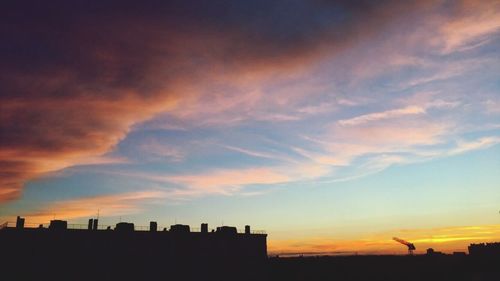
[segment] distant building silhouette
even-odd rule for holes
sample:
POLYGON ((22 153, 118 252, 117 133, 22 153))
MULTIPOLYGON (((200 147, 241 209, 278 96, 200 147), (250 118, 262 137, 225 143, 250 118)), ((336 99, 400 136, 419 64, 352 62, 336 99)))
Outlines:
POLYGON ((492 243, 486 243, 472 244, 468 247, 469 253, 472 256, 482 256, 486 257, 487 256, 491 256, 500 257, 500 242, 496 242, 492 243))
POLYGON ((428 248, 426 251, 426 255, 429 256, 437 256, 444 255, 444 253, 439 251, 436 251, 432 248, 428 248))

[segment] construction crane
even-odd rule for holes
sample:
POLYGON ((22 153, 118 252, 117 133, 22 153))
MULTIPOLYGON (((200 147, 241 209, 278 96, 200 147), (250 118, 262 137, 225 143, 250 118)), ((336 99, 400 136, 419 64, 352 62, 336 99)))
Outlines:
POLYGON ((402 244, 407 246, 408 248, 408 253, 409 255, 413 255, 413 251, 417 249, 416 248, 413 243, 408 242, 402 239, 396 238, 398 237, 393 237, 393 241, 394 240, 402 244))

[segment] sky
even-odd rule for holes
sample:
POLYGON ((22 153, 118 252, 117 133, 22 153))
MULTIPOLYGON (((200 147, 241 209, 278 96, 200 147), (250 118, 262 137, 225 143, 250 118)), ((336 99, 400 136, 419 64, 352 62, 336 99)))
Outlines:
POLYGON ((89 1, 12 2, 4 4, 0 16, 0 221, 13 221, 17 215, 25 216, 27 224, 43 223, 55 218, 79 224, 99 214, 102 225, 130 221, 141 227, 153 220, 164 226, 182 222, 195 228, 205 221, 211 227, 226 225, 266 230, 268 237, 268 251, 272 254, 294 253, 367 254, 405 254, 407 249, 391 239, 396 236, 413 242, 421 254, 429 247, 445 252, 464 251, 471 242, 500 241, 500 1, 241 1, 89 1))

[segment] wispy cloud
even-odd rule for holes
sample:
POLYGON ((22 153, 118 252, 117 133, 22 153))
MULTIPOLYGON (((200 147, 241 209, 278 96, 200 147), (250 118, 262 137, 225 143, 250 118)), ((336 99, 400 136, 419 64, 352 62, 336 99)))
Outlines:
POLYGON ((498 101, 491 99, 489 99, 485 101, 484 104, 488 113, 493 114, 499 114, 500 112, 500 101, 498 101))
POLYGON ((262 158, 273 159, 280 159, 282 158, 278 156, 273 154, 257 151, 252 150, 238 147, 227 145, 223 145, 223 147, 229 150, 235 151, 249 156, 262 158))
POLYGON ((496 1, 463 1, 459 10, 453 19, 445 22, 441 28, 441 32, 443 43, 443 51, 445 54, 458 51, 469 50, 480 46, 491 39, 487 35, 500 31, 500 4, 496 1))
POLYGON ((458 141, 456 147, 455 147, 448 152, 450 155, 454 155, 464 153, 471 151, 480 149, 484 149, 500 143, 500 137, 494 136, 492 137, 484 137, 480 138, 470 141, 458 141))
POLYGON ((235 169, 217 170, 205 173, 190 175, 180 175, 166 177, 169 181, 187 186, 202 193, 211 193, 230 194, 235 191, 238 191, 243 185, 264 184, 273 184, 286 182, 290 181, 290 177, 284 174, 268 168, 250 168, 246 169, 235 169))
POLYGON ((354 125, 358 125, 372 121, 376 121, 390 118, 394 118, 406 115, 412 115, 421 114, 425 113, 425 109, 421 107, 417 106, 408 106, 404 108, 390 110, 381 112, 372 113, 355 117, 350 119, 345 119, 337 121, 339 124, 345 126, 354 125))
POLYGON ((181 161, 185 158, 185 153, 179 148, 165 142, 161 142, 156 139, 152 138, 147 140, 140 143, 139 148, 142 156, 147 155, 145 156, 151 160, 167 160, 177 162, 181 161))
POLYGON ((101 171, 100 172, 110 176, 116 176, 133 179, 137 179, 150 185, 156 186, 162 191, 162 195, 172 201, 181 201, 192 200, 201 197, 214 195, 235 196, 254 196, 267 193, 272 190, 273 185, 311 180, 328 175, 332 171, 330 166, 309 161, 303 161, 294 163, 287 162, 279 165, 266 167, 213 168, 195 172, 180 174, 160 174, 152 172, 101 171), (257 191, 249 187, 257 185, 266 187, 257 191))
POLYGON ((444 122, 433 120, 430 116, 435 113, 428 110, 448 112, 459 106, 461 102, 438 99, 430 99, 428 95, 423 99, 412 99, 413 103, 417 101, 419 105, 412 105, 396 109, 365 114, 348 119, 342 119, 331 125, 330 130, 326 133, 313 137, 304 137, 314 145, 309 149, 297 147, 292 148, 295 152, 313 162, 328 166, 350 168, 344 172, 330 174, 319 182, 333 182, 351 180, 376 173, 396 164, 401 165, 450 156, 490 147, 499 143, 497 135, 485 136, 467 140, 460 138, 459 134, 465 134, 463 125, 451 120, 444 122))
POLYGON ((26 216, 27 223, 46 223, 54 218, 68 220, 95 216, 98 209, 101 216, 114 216, 138 213, 142 211, 146 203, 151 203, 157 200, 162 200, 167 196, 165 192, 154 190, 146 191, 123 193, 104 195, 59 201, 38 207, 37 211, 20 214, 26 216))

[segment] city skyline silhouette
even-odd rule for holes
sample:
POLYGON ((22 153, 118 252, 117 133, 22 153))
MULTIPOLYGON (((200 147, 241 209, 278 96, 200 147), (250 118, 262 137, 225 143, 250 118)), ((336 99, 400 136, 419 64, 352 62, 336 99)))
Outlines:
POLYGON ((251 226, 246 225, 242 233, 232 226, 220 226, 209 231, 209 225, 203 222, 198 232, 187 225, 175 224, 168 228, 158 229, 157 221, 151 221, 148 229, 136 229, 133 222, 120 222, 113 226, 99 226, 99 218, 88 219, 87 229, 75 225, 69 225, 65 220, 51 220, 48 226, 40 225, 34 228, 26 227, 24 218, 17 216, 15 226, 3 223, 0 227, 0 240, 3 250, 0 261, 7 269, 4 276, 21 280, 36 280, 50 276, 51 280, 90 280, 130 280, 158 278, 190 280, 206 279, 211 280, 322 280, 331 278, 357 280, 399 280, 403 278, 411 280, 440 280, 444 279, 461 280, 493 280, 500 272, 496 265, 500 259, 500 242, 472 244, 468 247, 468 253, 458 252, 447 254, 428 248, 426 254, 414 255, 415 244, 398 238, 393 239, 409 248, 408 255, 348 255, 338 256, 326 255, 292 256, 284 257, 267 255, 266 234, 261 231, 252 231, 251 226))

